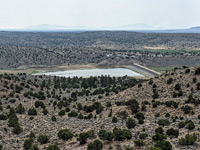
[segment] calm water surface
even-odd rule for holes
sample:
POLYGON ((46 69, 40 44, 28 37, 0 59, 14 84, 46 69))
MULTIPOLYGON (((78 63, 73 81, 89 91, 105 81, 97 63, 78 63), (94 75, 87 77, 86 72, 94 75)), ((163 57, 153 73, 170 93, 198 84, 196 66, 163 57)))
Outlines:
POLYGON ((120 77, 127 75, 128 76, 135 77, 140 76, 144 76, 140 74, 133 71, 129 69, 123 68, 115 68, 101 69, 97 68, 99 69, 85 69, 73 70, 59 71, 53 72, 49 72, 37 74, 38 75, 49 75, 53 76, 68 77, 73 77, 75 76, 80 77, 84 77, 97 76, 106 75, 120 77))

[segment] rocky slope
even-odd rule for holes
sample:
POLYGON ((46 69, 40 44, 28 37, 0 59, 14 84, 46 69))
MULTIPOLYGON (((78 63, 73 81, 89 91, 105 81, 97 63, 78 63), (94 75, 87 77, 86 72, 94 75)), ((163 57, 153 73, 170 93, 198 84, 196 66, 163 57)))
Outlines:
POLYGON ((23 74, 13 75, 4 74, 0 76, 0 135, 0 143, 3 147, 3 149, 28 149, 34 145, 41 149, 49 149, 49 144, 56 144, 61 150, 68 149, 89 149, 88 144, 97 139, 103 144, 103 149, 161 149, 165 150, 194 149, 199 149, 199 113, 200 68, 191 68, 183 67, 166 73, 157 78, 146 81, 142 81, 125 78, 118 78, 102 77, 85 79, 79 78, 65 78, 41 76, 32 76, 23 74), (61 129, 69 129, 64 138, 58 134, 61 129), (46 135, 48 139, 41 142, 41 134, 46 135), (26 148, 27 142, 24 141, 32 139, 31 144, 26 148), (35 136, 30 137, 30 133, 34 134, 35 136), (196 135, 188 137, 194 133, 196 135), (186 139, 185 134, 189 134, 186 139))

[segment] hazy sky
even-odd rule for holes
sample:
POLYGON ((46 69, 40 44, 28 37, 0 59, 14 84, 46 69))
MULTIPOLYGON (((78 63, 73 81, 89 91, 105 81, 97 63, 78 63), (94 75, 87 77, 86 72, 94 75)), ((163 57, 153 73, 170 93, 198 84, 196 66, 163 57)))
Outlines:
POLYGON ((34 25, 45 24, 71 26, 86 26, 91 27, 114 26, 118 26, 134 24, 139 23, 143 23, 159 27, 183 27, 196 26, 200 25, 200 0, 0 0, 0 28, 19 28, 34 25))

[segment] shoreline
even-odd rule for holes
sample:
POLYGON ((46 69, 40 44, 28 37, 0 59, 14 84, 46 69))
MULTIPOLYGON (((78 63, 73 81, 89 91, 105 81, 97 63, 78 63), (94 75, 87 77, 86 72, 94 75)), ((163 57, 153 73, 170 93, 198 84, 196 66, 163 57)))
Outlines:
MULTIPOLYGON (((134 72, 141 74, 143 76, 136 76, 133 78, 139 78, 146 79, 155 77, 145 71, 141 69, 135 68, 133 63, 133 65, 102 65, 92 64, 88 64, 86 65, 71 65, 63 66, 65 65, 60 66, 44 67, 43 68, 39 67, 35 67, 24 69, 16 69, 0 70, 0 74, 7 73, 11 73, 15 74, 20 73, 25 73, 29 75, 34 75, 42 73, 51 72, 63 71, 72 70, 77 70, 94 69, 106 69, 119 68, 123 68, 128 69, 134 72)), ((149 69, 148 67, 147 69, 149 69)))

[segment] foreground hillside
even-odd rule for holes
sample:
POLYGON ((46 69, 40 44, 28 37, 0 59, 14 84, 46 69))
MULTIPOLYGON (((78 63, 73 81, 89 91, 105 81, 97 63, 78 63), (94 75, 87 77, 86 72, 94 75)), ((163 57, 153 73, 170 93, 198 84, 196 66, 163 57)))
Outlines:
POLYGON ((123 149, 127 150, 136 149, 166 150, 193 149, 199 149, 199 129, 200 113, 199 106, 200 102, 199 98, 200 82, 200 68, 191 68, 183 67, 166 73, 157 78, 146 81, 135 79, 130 79, 126 77, 120 78, 113 78, 105 76, 97 77, 92 77, 87 79, 79 78, 67 78, 40 76, 34 76, 22 74, 14 75, 8 74, 0 75, 0 145, 5 149, 18 149, 35 150, 40 149, 55 150, 59 149, 63 150, 68 149, 87 149, 91 150, 98 149, 123 149))

